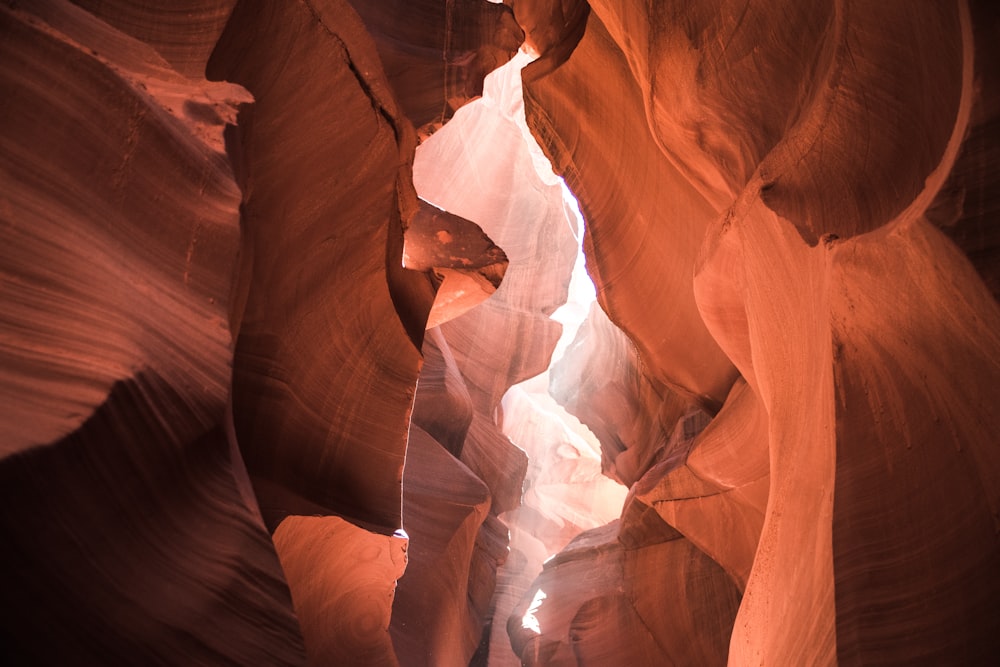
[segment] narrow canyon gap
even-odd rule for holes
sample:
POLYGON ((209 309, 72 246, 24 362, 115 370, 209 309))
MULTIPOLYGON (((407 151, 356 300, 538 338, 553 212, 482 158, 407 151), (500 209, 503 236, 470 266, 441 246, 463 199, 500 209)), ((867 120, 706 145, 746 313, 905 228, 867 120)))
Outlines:
POLYGON ((992 1, 516 0, 37 0, 0 3, 0 547, 0 662, 12 664, 174 664, 451 666, 992 664, 1000 653, 1000 197, 1000 12, 992 1), (581 242, 595 302, 578 301, 581 242))

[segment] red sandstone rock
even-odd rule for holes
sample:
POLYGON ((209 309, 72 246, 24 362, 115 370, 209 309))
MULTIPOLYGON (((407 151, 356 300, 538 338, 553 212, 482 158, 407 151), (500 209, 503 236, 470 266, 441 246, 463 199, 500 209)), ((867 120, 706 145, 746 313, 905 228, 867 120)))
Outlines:
POLYGON ((693 261, 708 225, 719 212, 660 151, 650 133, 640 91, 630 73, 627 60, 593 12, 586 33, 567 62, 547 75, 545 56, 524 71, 526 113, 533 132, 577 198, 588 225, 585 240, 588 269, 598 288, 598 300, 613 322, 633 338, 652 376, 717 411, 737 374, 701 321, 692 292, 693 261), (664 313, 663 318, 649 318, 649 312, 664 313))
POLYGON ((457 109, 482 94, 484 76, 513 57, 523 39, 523 35, 509 8, 503 4, 476 0, 452 0, 446 3, 435 0, 385 0, 378 2, 351 0, 376 44, 385 72, 403 111, 423 137, 429 136, 451 118, 457 109))
POLYGON ((0 636, 5 656, 22 663, 472 664, 992 664, 1000 643, 1000 413, 991 401, 1000 385, 997 291, 997 10, 985 0, 932 3, 511 0, 506 6, 481 2, 241 2, 38 0, 0 9, 0 526, 7 538, 0 636), (482 104, 454 112, 479 92, 483 74, 508 58, 521 38, 542 57, 525 72, 529 125, 579 199, 587 221, 587 259, 603 308, 633 342, 598 327, 584 330, 587 365, 556 380, 556 392, 595 429, 631 494, 619 521, 581 535, 541 570, 541 562, 576 530, 598 524, 596 461, 534 410, 548 399, 505 392, 546 367, 561 325, 548 318, 564 299, 575 243, 558 185, 519 144, 518 100, 485 88, 482 104), (424 141, 416 186, 447 214, 419 201, 410 176, 414 146, 454 114, 453 125, 424 141), (692 402, 716 416, 704 431, 678 421, 692 402), (403 524, 411 541, 389 534, 403 524))
POLYGON ((273 540, 293 596, 296 614, 302 629, 309 664, 323 665, 353 663, 380 667, 399 665, 388 631, 396 580, 406 568, 407 539, 397 536, 378 535, 333 516, 318 517, 288 516, 274 532, 273 540))
POLYGON ((420 363, 418 348, 434 290, 425 274, 404 270, 400 261, 404 215, 418 206, 413 192, 404 186, 406 156, 414 147, 379 69, 373 45, 347 2, 303 3, 238 4, 210 64, 210 75, 244 83, 256 99, 241 115, 237 167, 244 188, 242 269, 237 287, 245 300, 234 357, 233 401, 237 436, 251 475, 287 488, 285 513, 315 513, 294 507, 294 496, 390 533, 400 527, 400 490, 409 408, 420 363), (324 75, 309 86, 299 82, 320 70, 324 75), (356 377, 372 379, 358 385, 356 377))
POLYGON ((0 253, 3 274, 0 445, 0 525, 6 537, 0 564, 5 575, 0 618, 4 660, 12 664, 205 663, 225 659, 244 664, 303 664, 306 654, 282 571, 261 518, 239 453, 224 429, 230 374, 229 293, 238 245, 238 191, 222 151, 221 123, 236 116, 232 104, 250 99, 238 86, 183 78, 146 46, 66 3, 47 2, 33 6, 46 20, 7 8, 0 10, 0 96, 0 216, 4 230, 0 253))
MULTIPOLYGON (((832 21, 824 22, 820 8, 784 17, 807 27, 772 39, 759 27, 753 60, 739 59, 741 41, 754 31, 756 6, 738 14, 715 10, 677 22, 666 12, 618 3, 595 3, 587 32, 565 65, 530 82, 529 120, 557 165, 566 170, 589 219, 599 293, 613 316, 649 302, 615 289, 620 263, 642 256, 629 247, 597 246, 602 230, 622 229, 606 187, 586 179, 587 169, 607 168, 599 132, 580 133, 581 121, 566 111, 600 73, 605 86, 636 87, 645 102, 639 114, 654 131, 662 155, 722 214, 707 225, 691 294, 711 335, 744 377, 763 409, 738 410, 755 427, 733 429, 734 414, 718 417, 735 442, 703 450, 696 465, 657 471, 634 488, 635 502, 646 497, 665 520, 697 543, 747 585, 728 654, 730 663, 797 664, 861 663, 882 660, 979 662, 996 650, 995 574, 999 553, 994 518, 997 462, 987 434, 998 412, 972 398, 997 386, 997 351, 991 331, 998 309, 963 257, 922 219, 958 160, 974 100, 972 33, 964 2, 911 10, 838 4, 832 21), (779 117, 757 116, 755 95, 789 95, 798 100, 776 135, 761 125, 779 117), (816 31, 816 61, 788 59, 789 43, 816 31), (719 458, 739 444, 753 462, 719 458), (768 82, 721 103, 756 76, 768 82), (931 563, 956 574, 943 589, 931 563), (763 457, 765 433, 770 490, 763 494, 763 457), (802 619, 795 633, 785 632, 789 618, 802 619), (657 86, 665 71, 673 75, 671 87, 657 86), (978 619, 959 629, 950 618, 978 619), (683 132, 700 123, 695 142, 683 132), (977 416, 956 417, 959 404, 977 416), (737 69, 752 65, 749 80, 737 69), (932 594, 937 605, 919 605, 932 594), (748 563, 759 530, 759 545, 748 563)), ((645 358, 657 359, 653 343, 663 336, 625 323, 645 358)), ((697 217, 675 207, 685 188, 671 188, 671 235, 697 217)), ((669 268, 646 273, 646 284, 660 284, 669 268)), ((644 234, 663 239, 648 225, 644 234)))
MULTIPOLYGON (((482 625, 485 619, 472 603, 473 589, 482 588, 493 577, 482 577, 470 571, 478 535, 490 508, 490 497, 486 485, 459 461, 418 427, 411 427, 404 481, 404 522, 410 541, 406 574, 400 581, 392 616, 392 632, 395 649, 405 665, 436 665, 467 664, 480 639, 482 625)), ((493 593, 490 585, 487 598, 493 593)))
POLYGON ((237 0, 130 0, 71 0, 77 5, 121 31, 151 46, 178 72, 187 77, 198 79, 204 77, 207 61, 224 29, 237 0))
POLYGON ((591 660, 610 665, 643 664, 721 664, 725 659, 730 629, 738 604, 738 592, 714 562, 665 525, 644 534, 635 542, 622 543, 616 536, 620 527, 617 522, 582 534, 550 562, 508 622, 512 645, 525 665, 575 665, 591 660), (696 588, 689 587, 692 580, 700 582, 696 588), (567 588, 566 581, 576 582, 567 588))

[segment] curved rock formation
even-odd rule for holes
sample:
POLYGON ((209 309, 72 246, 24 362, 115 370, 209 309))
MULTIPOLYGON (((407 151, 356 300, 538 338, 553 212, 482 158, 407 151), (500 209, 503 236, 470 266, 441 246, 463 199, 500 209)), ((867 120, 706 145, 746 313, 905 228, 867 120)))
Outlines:
POLYGON ((240 663, 297 664, 305 659, 302 638, 279 562, 262 522, 239 455, 225 431, 229 384, 230 336, 227 310, 239 239, 238 191, 222 151, 221 126, 249 96, 237 85, 188 80, 174 72, 154 51, 68 4, 52 2, 35 7, 47 20, 5 7, 0 10, 0 87, 4 101, 0 113, 0 215, 4 232, 0 252, 3 279, 0 442, 4 591, 0 620, 4 659, 17 664, 214 662, 221 656, 240 663))
POLYGON ((153 0, 71 0, 77 5, 120 31, 149 45, 179 73, 188 78, 200 79, 204 77, 206 64, 238 0, 153 0))
POLYGON ((417 203, 396 185, 407 147, 386 82, 358 75, 377 67, 373 44, 359 38, 359 24, 346 2, 300 3, 238 4, 210 62, 209 76, 243 83, 254 96, 254 104, 242 112, 236 167, 243 183, 243 263, 238 290, 246 295, 234 355, 233 401, 237 434, 250 473, 289 490, 289 497, 263 501, 265 512, 310 514, 306 507, 294 512, 295 496, 390 533, 400 527, 400 488, 408 418, 407 409, 419 369, 418 343, 434 293, 424 275, 405 273, 398 260, 393 268, 388 258, 401 255, 401 211, 417 203), (424 298, 400 319, 394 303, 398 293, 423 288, 424 298), (350 377, 376 368, 384 368, 360 394, 350 377), (363 195, 337 182, 345 171, 366 185, 363 195), (305 87, 298 82, 321 70, 323 81, 305 87), (340 280, 351 281, 353 290, 337 290, 340 280), (297 256, 295 264, 279 260, 283 256, 297 256), (373 248, 367 253, 356 252, 363 244, 373 248))
MULTIPOLYGON (((424 365, 415 401, 413 423, 424 428, 438 443, 433 443, 417 428, 411 428, 411 439, 422 443, 412 456, 428 450, 442 459, 434 479, 412 483, 425 492, 408 505, 404 491, 404 525, 411 538, 412 552, 422 559, 413 578, 403 577, 393 628, 397 646, 416 664, 468 664, 482 635, 481 661, 489 653, 483 628, 491 614, 498 569, 507 559, 507 527, 499 521, 521 505, 522 486, 528 463, 524 445, 510 440, 500 400, 512 385, 545 369, 562 327, 548 316, 565 301, 576 245, 561 187, 551 172, 535 173, 538 158, 525 145, 523 120, 517 88, 519 71, 526 59, 522 57, 487 78, 484 97, 460 110, 446 127, 420 145, 414 169, 414 181, 422 197, 475 221, 503 248, 510 263, 495 295, 478 307, 427 332, 424 365), (454 524, 437 500, 427 505, 429 496, 449 498, 471 478, 486 486, 489 514, 473 514, 461 526, 454 524), (445 586, 460 594, 442 597, 442 562, 456 565, 445 586), (453 531, 447 539, 441 536, 445 525, 453 531), (469 553, 470 536, 475 537, 475 549, 469 553), (420 576, 420 567, 434 576, 420 576), (449 460, 445 449, 460 460, 449 460)), ((408 458, 406 475, 431 475, 426 463, 408 458)))
MULTIPOLYGON (((930 661, 985 664, 996 651, 998 457, 992 443, 998 412, 978 399, 998 387, 997 305, 965 259, 925 218, 928 208, 952 223, 983 220, 982 208, 954 194, 969 172, 955 171, 961 155, 984 154, 982 130, 993 94, 975 92, 995 75, 976 55, 992 19, 980 5, 960 2, 921 8, 842 2, 790 7, 768 29, 760 21, 783 10, 757 3, 677 14, 670 5, 593 2, 586 31, 567 60, 564 46, 526 79, 529 123, 555 165, 564 170, 587 215, 593 273, 605 309, 630 333, 657 378, 692 390, 682 371, 706 379, 703 354, 663 362, 664 332, 636 315, 656 301, 648 288, 620 289, 621 276, 683 291, 696 302, 697 316, 671 310, 671 318, 701 322, 747 382, 729 400, 686 460, 661 462, 634 486, 620 527, 619 541, 652 510, 727 570, 744 591, 727 656, 732 664, 811 664, 930 661), (593 176, 608 171, 609 144, 647 129, 653 138, 643 172, 678 170, 681 186, 657 188, 670 206, 664 233, 644 224, 644 246, 613 245, 638 218, 620 213, 622 185, 610 189, 593 176), (572 107, 607 98, 614 91, 642 121, 590 131, 572 107), (669 282, 674 266, 655 268, 642 252, 667 238, 691 265, 692 285, 669 282), (683 240, 697 222, 700 251, 683 251, 683 240), (708 204, 700 212, 677 205, 700 197, 708 204), (793 634, 786 631, 789 618, 802 619, 793 634)), ((574 645, 579 662, 605 654, 581 641, 574 645)), ((564 593, 556 580, 547 584, 550 599, 564 593)), ((696 339, 665 346, 674 355, 696 339)), ((614 116, 593 103, 593 118, 614 116)))
POLYGON ((483 79, 490 72, 510 60, 523 40, 523 34, 510 9, 503 4, 481 0, 389 0, 378 2, 355 0, 353 4, 374 39, 387 77, 404 113, 423 137, 429 136, 451 118, 455 111, 483 93, 483 79))
POLYGON ((988 0, 897 1, 433 0, 371 2, 342 0, 37 0, 0 5, 0 527, 4 535, 0 652, 11 664, 743 665, 992 664, 1000 652, 1000 414, 1000 264, 997 254, 1000 11, 988 0), (559 421, 544 374, 557 343, 580 232, 555 173, 564 175, 586 218, 585 251, 600 305, 552 376, 551 391, 595 433, 559 421))
POLYGON ((595 303, 566 353, 552 369, 550 391, 553 397, 570 412, 582 420, 602 443, 604 472, 626 486, 631 486, 657 461, 662 459, 671 449, 669 440, 678 421, 689 407, 687 401, 647 374, 634 346, 625 334, 612 323, 602 309, 595 303))
POLYGON ((397 110, 373 46, 356 14, 345 3, 244 3, 178 16, 180 7, 119 3, 92 7, 98 16, 55 0, 32 4, 32 13, 4 8, 3 215, 9 238, 3 258, 5 288, 2 468, 7 500, 3 526, 18 543, 4 562, 20 583, 8 586, 7 654, 19 661, 300 663, 397 662, 388 631, 394 586, 405 565, 406 539, 387 535, 400 527, 400 481, 423 330, 436 292, 443 294, 441 313, 453 316, 496 289, 507 260, 473 223, 446 214, 423 216, 409 175, 416 135, 397 110), (256 96, 234 83, 204 81, 205 60, 213 49, 211 72, 244 81, 256 96), (404 230, 413 222, 409 258, 420 270, 403 267, 404 230), (301 86, 306 72, 324 72, 323 86, 301 86), (40 499, 47 478, 68 490, 40 499), (450 231, 447 240, 420 225, 425 219, 450 231), (50 629, 63 636, 58 643, 41 639, 50 629), (456 299, 472 283, 479 293, 456 299), (433 272, 452 274, 442 286, 433 272), (34 535, 39 519, 51 527, 34 535))

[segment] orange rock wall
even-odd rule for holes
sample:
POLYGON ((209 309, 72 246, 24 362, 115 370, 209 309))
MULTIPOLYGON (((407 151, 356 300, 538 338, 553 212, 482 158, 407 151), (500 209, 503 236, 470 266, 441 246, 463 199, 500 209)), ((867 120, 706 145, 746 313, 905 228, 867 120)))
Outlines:
POLYGON ((577 0, 261 1, 36 0, 0 6, 0 530, 4 534, 0 653, 10 664, 707 665, 992 664, 1000 651, 1000 327, 997 214, 1000 173, 999 13, 988 0, 927 3, 577 0), (595 433, 607 475, 629 487, 619 518, 607 506, 624 492, 596 472, 547 410, 544 381, 507 392, 547 368, 562 326, 550 316, 565 301, 579 233, 557 180, 523 142, 527 128, 578 200, 586 223, 584 245, 599 304, 550 376, 550 392, 595 433), (535 62, 495 72, 522 46, 535 62))

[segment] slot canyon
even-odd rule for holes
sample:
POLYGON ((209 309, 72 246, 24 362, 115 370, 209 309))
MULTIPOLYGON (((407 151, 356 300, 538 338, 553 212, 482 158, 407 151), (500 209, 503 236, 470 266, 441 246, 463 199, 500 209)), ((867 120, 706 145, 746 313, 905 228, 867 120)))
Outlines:
POLYGON ((7 665, 271 665, 435 667, 997 665, 1000 647, 1000 4, 979 0, 2 0, 0 11, 0 663, 7 665))

